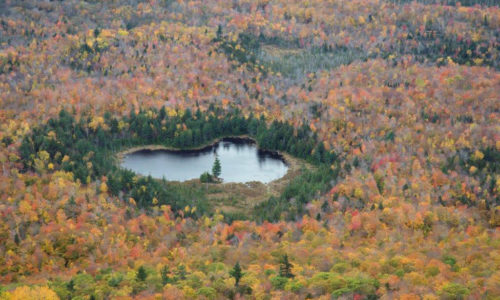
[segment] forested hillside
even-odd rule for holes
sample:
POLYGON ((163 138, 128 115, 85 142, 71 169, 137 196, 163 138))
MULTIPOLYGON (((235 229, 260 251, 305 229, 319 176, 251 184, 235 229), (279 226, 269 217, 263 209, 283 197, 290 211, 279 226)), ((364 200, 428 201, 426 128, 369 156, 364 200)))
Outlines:
POLYGON ((309 0, 206 0, 22 1, 0 0, 0 299, 379 299, 500 299, 500 9, 497 1, 487 0, 309 0), (206 186, 218 187, 225 183, 200 183, 188 186, 145 177, 117 167, 115 154, 127 148, 153 144, 185 149, 199 147, 223 136, 248 135, 264 149, 284 152, 310 165, 284 185, 279 193, 248 207, 245 213, 232 214, 207 203, 206 186))

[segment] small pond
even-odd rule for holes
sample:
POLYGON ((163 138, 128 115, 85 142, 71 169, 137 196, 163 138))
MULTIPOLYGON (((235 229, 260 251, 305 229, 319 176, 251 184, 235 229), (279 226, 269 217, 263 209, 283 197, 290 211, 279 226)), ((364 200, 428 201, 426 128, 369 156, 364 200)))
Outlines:
POLYGON ((142 175, 150 175, 155 178, 173 181, 184 181, 197 178, 204 172, 211 172, 216 156, 218 156, 222 167, 221 177, 224 182, 230 182, 243 183, 253 181, 259 181, 265 183, 281 178, 286 174, 288 168, 282 157, 275 153, 259 150, 254 142, 249 140, 228 138, 208 147, 198 150, 179 151, 159 150, 142 150, 125 155, 122 160, 121 166, 142 175))

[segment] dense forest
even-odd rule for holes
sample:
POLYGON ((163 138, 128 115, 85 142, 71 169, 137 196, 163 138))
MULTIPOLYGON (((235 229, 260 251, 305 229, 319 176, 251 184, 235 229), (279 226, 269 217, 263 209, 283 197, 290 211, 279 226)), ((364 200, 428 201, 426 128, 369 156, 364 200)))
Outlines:
POLYGON ((500 10, 497 0, 235 0, 5 1, 0 1, 0 299, 498 299, 500 295, 500 10), (121 151, 150 144, 179 149, 193 149, 207 145, 225 136, 249 136, 263 149, 278 151, 304 163, 305 168, 280 183, 277 194, 272 184, 257 185, 267 197, 236 210, 212 197, 231 185, 218 182, 177 183, 141 176, 118 167, 117 157, 121 151))
POLYGON ((59 114, 58 118, 50 119, 45 126, 33 129, 31 134, 25 137, 20 147, 20 157, 25 169, 35 171, 41 174, 47 171, 62 171, 73 174, 73 179, 80 183, 88 183, 99 180, 100 189, 133 203, 139 208, 146 208, 155 205, 169 205, 175 212, 182 211, 187 205, 196 208, 196 214, 190 215, 199 217, 213 212, 204 199, 202 191, 168 184, 164 179, 161 183, 151 177, 141 177, 129 170, 120 168, 117 164, 115 156, 119 150, 142 145, 159 145, 175 147, 179 149, 189 149, 202 146, 226 136, 249 136, 254 138, 262 149, 286 152, 321 167, 313 171, 307 171, 286 188, 283 196, 276 199, 260 204, 256 217, 260 220, 278 221, 286 211, 288 219, 295 219, 303 214, 305 205, 319 192, 325 192, 334 176, 332 169, 337 157, 335 153, 326 151, 323 144, 317 140, 316 136, 306 124, 296 130, 289 124, 275 120, 268 126, 263 118, 257 119, 252 115, 244 117, 239 110, 229 112, 210 106, 205 113, 198 108, 194 114, 189 108, 172 116, 167 115, 166 109, 131 112, 128 117, 118 119, 107 113, 101 118, 86 117, 82 116, 77 123, 73 115, 63 110, 59 114), (291 207, 288 200, 296 196, 300 201, 291 207), (297 186, 302 187, 299 192, 297 186))

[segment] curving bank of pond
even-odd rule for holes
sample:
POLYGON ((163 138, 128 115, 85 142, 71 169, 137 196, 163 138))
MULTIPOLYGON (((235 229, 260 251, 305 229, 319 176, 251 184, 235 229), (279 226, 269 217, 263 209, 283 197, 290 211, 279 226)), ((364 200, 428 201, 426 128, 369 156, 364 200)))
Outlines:
POLYGON ((130 149, 119 154, 120 166, 144 176, 151 176, 158 179, 165 179, 171 181, 186 181, 199 178, 203 172, 210 172, 216 157, 220 160, 222 167, 220 178, 226 183, 243 183, 256 181, 266 183, 276 180, 284 176, 288 170, 288 166, 283 156, 277 152, 259 149, 255 141, 246 137, 227 137, 216 141, 212 144, 196 149, 183 150, 164 147, 154 145, 145 147, 130 149))

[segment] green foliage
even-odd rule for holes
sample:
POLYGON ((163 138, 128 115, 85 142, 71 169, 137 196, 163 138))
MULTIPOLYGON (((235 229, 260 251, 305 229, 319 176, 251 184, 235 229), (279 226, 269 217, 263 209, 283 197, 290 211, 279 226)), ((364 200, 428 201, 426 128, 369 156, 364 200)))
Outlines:
MULTIPOLYGON (((176 185, 149 177, 137 176, 132 171, 119 168, 114 160, 110 158, 119 150, 130 147, 153 144, 188 149, 211 143, 215 139, 227 136, 248 135, 253 137, 262 149, 287 152, 321 167, 314 171, 306 171, 298 178, 294 179, 279 198, 273 198, 260 204, 256 209, 258 220, 278 220, 284 212, 291 219, 303 213, 305 204, 319 192, 328 190, 333 173, 329 167, 337 158, 336 154, 325 150, 306 124, 296 129, 288 123, 275 121, 268 125, 263 118, 259 119, 252 116, 244 118, 239 110, 226 111, 212 106, 205 112, 197 111, 193 114, 189 109, 172 117, 168 116, 164 108, 160 110, 141 111, 137 114, 133 111, 126 117, 119 119, 106 115, 102 122, 95 122, 95 118, 83 114, 78 121, 72 114, 62 110, 57 118, 51 119, 44 125, 34 128, 31 134, 24 138, 19 149, 25 171, 39 169, 35 163, 40 151, 46 151, 49 155, 49 162, 53 164, 55 170, 62 170, 73 173, 75 179, 85 184, 106 175, 109 192, 124 199, 133 198, 139 208, 147 208, 155 204, 153 198, 158 201, 157 205, 170 205, 176 213, 186 206, 197 207, 194 217, 211 212, 202 187, 194 185, 190 186, 176 185), (293 205, 288 204, 292 198, 296 199, 293 205)), ((220 174, 220 162, 214 165, 214 173, 220 174)), ((201 180, 205 182, 210 178, 205 174, 201 180)))
POLYGON ((332 270, 338 273, 343 273, 350 268, 349 264, 345 262, 341 262, 334 265, 331 270, 332 270))
POLYGON ((57 294, 60 299, 71 299, 71 295, 73 291, 68 288, 68 284, 62 280, 58 278, 55 279, 50 281, 48 285, 50 289, 51 289, 57 294))
POLYGON ((353 277, 347 276, 342 276, 339 274, 328 272, 322 272, 314 275, 309 281, 309 286, 319 290, 323 293, 330 293, 334 297, 339 297, 348 294, 356 293, 368 296, 374 295, 379 286, 379 284, 377 280, 361 275, 353 277))
POLYGON ((267 70, 262 66, 257 63, 257 54, 260 48, 260 43, 255 39, 253 35, 244 32, 239 34, 237 41, 233 41, 233 40, 223 36, 221 28, 219 27, 217 32, 217 36, 213 41, 219 43, 219 49, 230 59, 240 64, 246 65, 250 71, 254 68, 256 68, 264 74, 267 74, 267 70))
POLYGON ((448 255, 444 255, 442 259, 442 261, 446 264, 447 264, 452 267, 456 265, 456 259, 452 256, 448 255))
POLYGON ((387 142, 388 141, 394 142, 395 135, 394 131, 390 130, 385 136, 384 138, 387 142))
POLYGON ((282 219, 293 220, 298 216, 304 215, 305 211, 305 204, 315 197, 327 191, 330 187, 330 181, 338 176, 338 172, 333 172, 326 164, 312 170, 302 170, 300 175, 292 179, 290 183, 285 188, 281 195, 277 197, 271 197, 270 199, 255 206, 254 210, 254 218, 260 221, 268 220, 269 221, 276 221, 282 219))
POLYGON ((123 275, 121 274, 117 274, 119 275, 113 276, 113 277, 109 279, 108 284, 111 287, 115 287, 119 286, 123 279, 123 275))
POLYGON ((304 287, 304 284, 301 283, 296 280, 289 280, 286 284, 284 288, 285 290, 290 291, 295 293, 299 293, 304 287))
POLYGON ((247 285, 239 285, 236 289, 237 292, 241 295, 251 295, 253 291, 251 287, 247 285))
POLYGON ((194 273, 186 275, 185 283, 187 284, 194 289, 196 289, 200 288, 203 284, 202 280, 198 274, 197 273, 194 273))
POLYGON ((405 271, 402 269, 398 269, 393 273, 396 275, 400 278, 401 278, 405 275, 405 271))
POLYGON ((345 280, 339 275, 334 273, 321 272, 314 275, 310 280, 310 285, 311 287, 320 289, 322 293, 330 293, 336 290, 343 288, 346 284, 345 280))
POLYGON ((4 56, 0 57, 0 75, 3 74, 9 73, 15 70, 19 67, 20 64, 18 59, 16 59, 14 55, 10 53, 6 56, 4 56))
POLYGON ((176 281, 181 280, 185 280, 187 275, 186 267, 182 264, 178 266, 176 271, 175 274, 174 280, 176 281))
POLYGON ((425 273, 427 277, 433 277, 439 274, 439 272, 440 272, 438 267, 434 266, 429 266, 431 267, 426 268, 425 273))
POLYGON ((271 280, 271 285, 276 289, 284 289, 289 280, 289 278, 280 276, 273 276, 275 277, 271 277, 270 282, 271 280))
MULTIPOLYGON (((500 174, 500 151, 493 146, 490 146, 474 150, 469 148, 463 148, 451 153, 446 161, 441 164, 441 169, 445 174, 452 170, 464 172, 473 177, 478 181, 484 190, 495 196, 495 187, 496 183, 494 178, 500 174)), ((486 198, 486 207, 495 207, 500 205, 500 197, 496 196, 497 197, 486 198)), ((472 206, 478 204, 478 201, 473 201, 465 195, 461 195, 458 199, 464 204, 472 206)))
POLYGON ((148 276, 148 275, 145 268, 143 267, 145 266, 140 266, 137 272, 136 278, 140 281, 145 281, 148 276))
POLYGON ((457 299, 455 300, 465 299, 470 293, 469 289, 466 287, 460 284, 456 283, 446 283, 442 288, 439 293, 442 298, 445 299, 457 299))
POLYGON ((216 299, 217 293, 217 292, 214 288, 208 287, 202 287, 198 289, 197 292, 198 295, 201 296, 205 297, 209 299, 216 299))
POLYGON ((485 156, 483 158, 475 157, 471 151, 469 155, 469 159, 467 162, 468 165, 474 166, 479 169, 480 172, 484 170, 485 173, 494 174, 500 174, 500 150, 499 150, 492 146, 484 148, 478 150, 485 156))
POLYGON ((1 143, 2 143, 6 146, 8 146, 13 143, 13 141, 12 137, 8 136, 6 136, 1 139, 1 143))
MULTIPOLYGON (((83 39, 74 44, 70 47, 68 57, 65 58, 65 61, 72 69, 80 71, 84 71, 89 73, 93 71, 100 71, 102 67, 100 63, 102 56, 109 48, 109 46, 105 44, 101 44, 96 41, 89 43, 87 39, 83 39)), ((94 36, 97 37, 101 32, 96 28, 94 31, 94 36)))
POLYGON ((280 261, 279 272, 279 276, 288 278, 292 278, 296 276, 292 273, 292 268, 293 268, 292 264, 289 262, 288 255, 285 254, 285 255, 281 257, 280 261))
POLYGON ((458 264, 457 266, 457 262, 455 257, 448 255, 444 255, 442 259, 442 261, 446 264, 448 264, 453 272, 458 272, 460 268, 458 264))
POLYGON ((229 271, 230 276, 234 278, 235 280, 235 286, 238 287, 240 279, 244 276, 244 273, 243 273, 239 263, 238 261, 230 272, 229 271))
POLYGON ((383 176, 379 175, 381 174, 376 173, 374 176, 375 181, 380 194, 383 194, 385 186, 385 182, 383 176))
POLYGON ((219 158, 216 156, 212 169, 212 173, 215 178, 218 178, 220 176, 221 172, 221 166, 219 158))
MULTIPOLYGON (((420 47, 404 47, 403 54, 412 54, 416 56, 417 60, 423 60, 427 59, 440 65, 446 64, 448 56, 456 63, 467 65, 475 65, 474 59, 482 59, 484 65, 488 65, 496 68, 500 67, 497 60, 492 57, 488 53, 488 46, 492 45, 492 41, 476 41, 460 37, 456 34, 447 33, 444 29, 439 26, 428 21, 422 34, 416 27, 413 32, 409 32, 407 40, 398 41, 400 45, 411 44, 415 40, 420 43, 420 47)), ((384 55, 389 55, 389 53, 384 55)))
POLYGON ((49 280, 48 284, 49 288, 56 292, 60 299, 91 299, 92 297, 95 299, 109 299, 125 287, 127 289, 131 288, 136 293, 146 288, 147 288, 147 282, 138 280, 136 276, 128 276, 127 274, 118 272, 112 273, 112 269, 104 269, 94 276, 89 274, 81 273, 76 275, 68 281, 64 281, 60 279, 49 280))
POLYGON ((205 183, 209 183, 213 182, 213 177, 209 172, 205 172, 200 175, 200 182, 205 183))
POLYGON ((166 265, 162 267, 161 272, 161 276, 162 284, 164 285, 170 282, 171 281, 170 274, 170 270, 168 266, 166 265))
POLYGON ((83 273, 76 275, 68 282, 67 289, 75 296, 81 296, 88 295, 92 294, 95 290, 94 285, 95 285, 95 281, 93 277, 89 274, 83 273))

